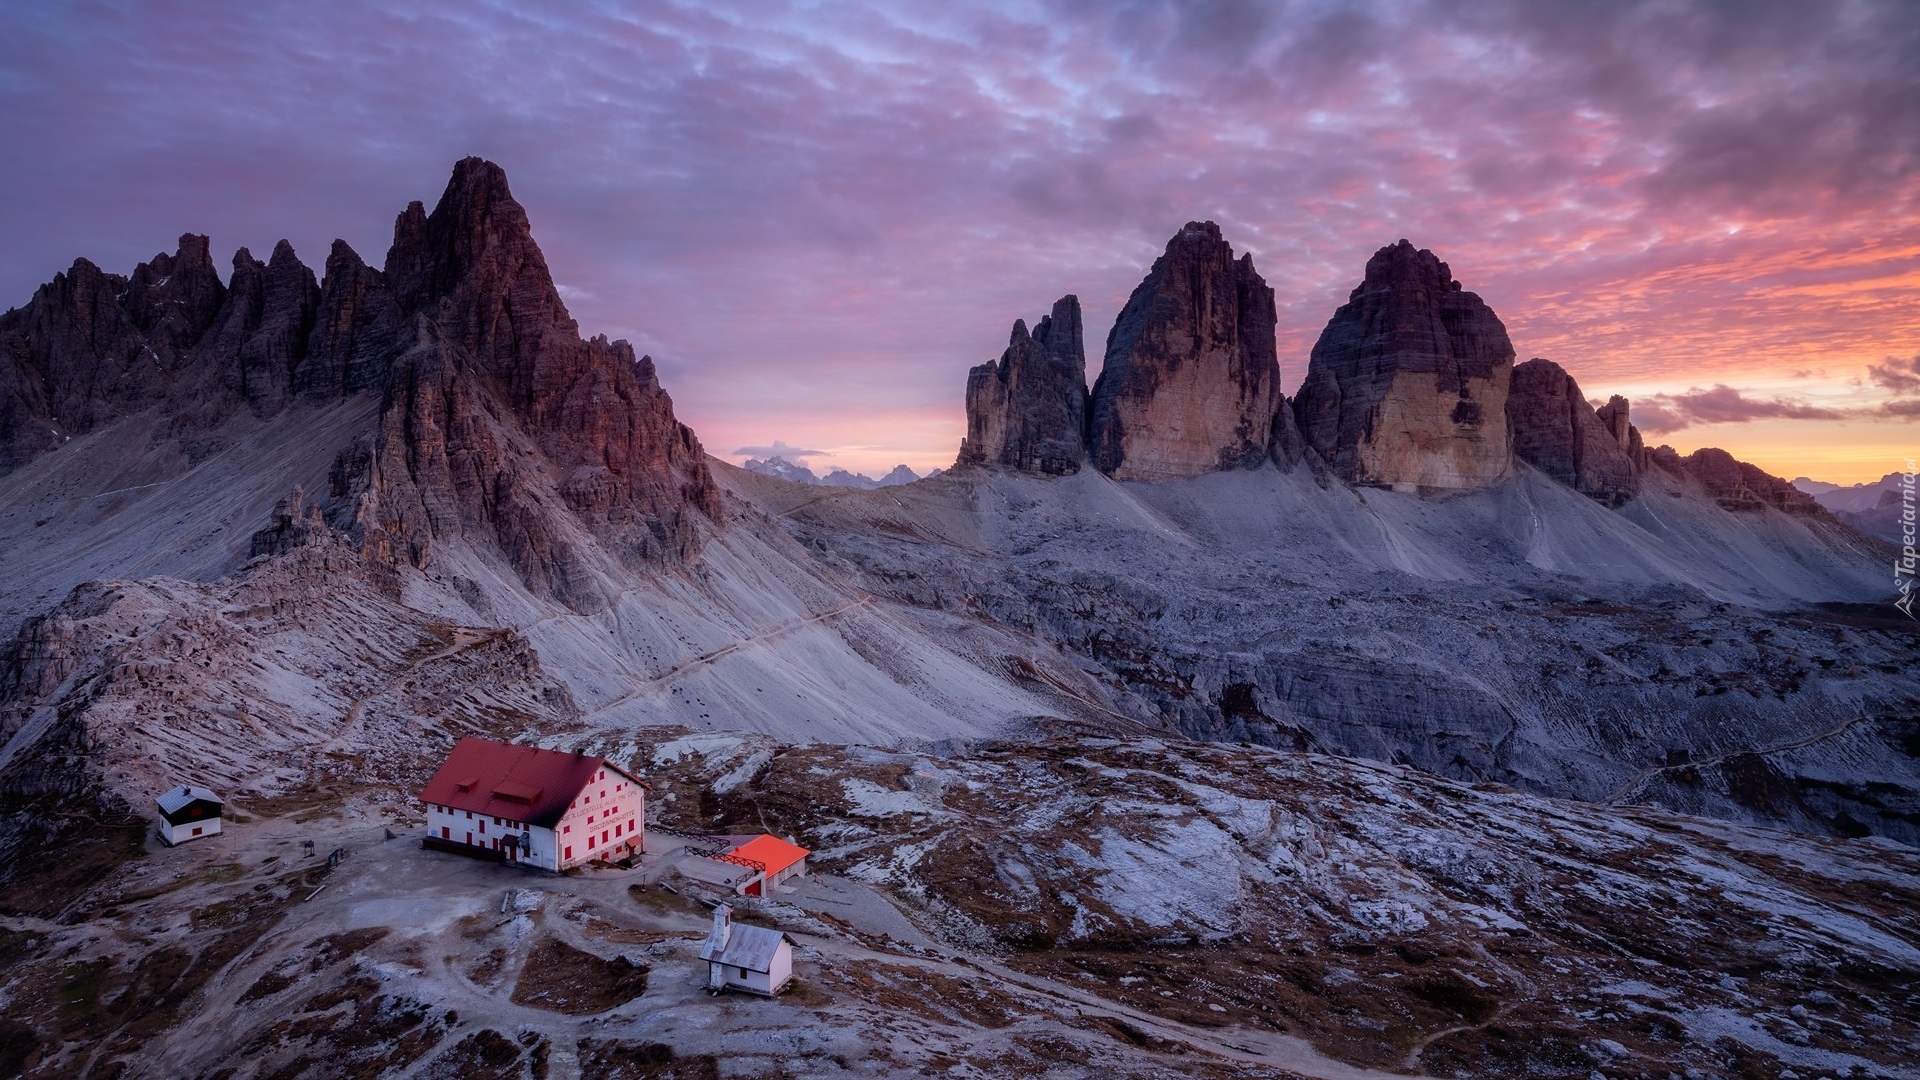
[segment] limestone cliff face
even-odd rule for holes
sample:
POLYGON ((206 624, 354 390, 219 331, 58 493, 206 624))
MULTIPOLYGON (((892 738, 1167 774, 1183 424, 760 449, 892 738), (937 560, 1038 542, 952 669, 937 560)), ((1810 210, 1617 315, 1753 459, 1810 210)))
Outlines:
POLYGON ((1469 488, 1494 482, 1509 474, 1512 455, 1506 408, 1515 351, 1499 318, 1476 294, 1463 291, 1444 262, 1404 240, 1379 250, 1367 263, 1364 280, 1328 323, 1311 353, 1308 373, 1294 404, 1304 440, 1347 482, 1408 490, 1469 488))
POLYGON ((1088 398, 1081 314, 1078 298, 1071 294, 1056 302, 1029 335, 1025 322, 1016 319, 1007 348, 997 363, 992 362, 970 369, 966 395, 968 430, 957 463, 999 465, 1046 475, 1067 475, 1077 472, 1086 459, 1085 432, 1088 398))
POLYGON ((40 288, 26 305, 0 315, 0 476, 94 427, 157 404, 192 371, 191 352, 219 315, 227 293, 211 262, 207 237, 188 234, 180 237, 178 251, 138 265, 130 278, 104 272, 84 258, 40 288))
POLYGON ((1626 400, 1616 396, 1610 404, 1608 418, 1603 420, 1581 394, 1578 384, 1563 368, 1547 359, 1535 358, 1513 368, 1506 412, 1512 434, 1514 454, 1545 473, 1608 506, 1617 506, 1638 494, 1638 470, 1628 449, 1637 434, 1626 421, 1626 400))
MULTIPOLYGON (((123 279, 82 260, 39 290, 29 304, 0 316, 0 476, 103 424, 158 406, 194 459, 217 449, 220 424, 244 408, 264 420, 300 403, 321 404, 361 393, 379 394, 383 402, 381 424, 335 465, 330 490, 302 507, 323 506, 326 525, 359 541, 370 558, 428 562, 436 543, 460 538, 497 549, 536 590, 586 610, 606 599, 584 552, 591 545, 637 566, 694 557, 703 519, 718 520, 721 502, 697 440, 676 418, 651 362, 622 341, 584 340, 561 302, 526 218, 497 165, 472 157, 460 162, 431 215, 417 202, 399 216, 384 271, 371 268, 344 242, 334 242, 321 284, 283 240, 264 264, 241 248, 225 285, 214 268, 207 237, 187 234, 174 255, 159 255, 123 279)), ((271 552, 289 543, 282 535, 265 543, 271 552)))
POLYGON ((1276 411, 1281 402, 1274 330, 1276 320, 1273 292, 1255 269, 1250 255, 1237 259, 1215 223, 1193 221, 1176 234, 1126 304, 1108 338, 1103 369, 1091 395, 1088 445, 1094 466, 1117 479, 1165 479, 1254 466, 1268 459, 1274 442, 1276 411))
POLYGON ((322 294, 311 271, 298 259, 289 243, 283 239, 275 246, 270 263, 259 263, 245 247, 236 252, 226 301, 219 310, 198 351, 205 361, 200 391, 203 402, 241 401, 268 415, 281 410, 292 397, 295 371, 307 354, 308 342, 322 294))

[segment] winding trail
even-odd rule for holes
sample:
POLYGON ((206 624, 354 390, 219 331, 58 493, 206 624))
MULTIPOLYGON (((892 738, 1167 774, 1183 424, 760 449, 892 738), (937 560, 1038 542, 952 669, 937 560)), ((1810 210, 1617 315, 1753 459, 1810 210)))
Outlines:
POLYGON ((647 694, 658 692, 661 688, 688 674, 706 667, 746 647, 765 644, 803 627, 840 616, 873 603, 874 597, 865 595, 858 599, 833 609, 787 622, 762 633, 743 638, 720 648, 674 665, 658 675, 651 676, 629 691, 582 714, 579 719, 584 721, 611 711, 647 694))
MULTIPOLYGON (((314 760, 331 752, 360 728, 366 705, 430 664, 453 657, 481 645, 497 642, 514 633, 511 628, 480 629, 467 627, 453 627, 449 629, 455 640, 441 648, 414 658, 393 671, 374 688, 352 700, 332 735, 304 751, 314 760)), ((270 767, 246 778, 238 787, 239 791, 258 791, 261 784, 280 770, 270 767)))
POLYGON ((1748 753, 1763 756, 1801 749, 1841 735, 1868 718, 1865 714, 1860 714, 1815 734, 1796 740, 1765 748, 1732 750, 1712 757, 1675 765, 1652 766, 1639 772, 1604 801, 1609 806, 1620 804, 1656 775, 1684 769, 1718 765, 1730 758, 1748 753))

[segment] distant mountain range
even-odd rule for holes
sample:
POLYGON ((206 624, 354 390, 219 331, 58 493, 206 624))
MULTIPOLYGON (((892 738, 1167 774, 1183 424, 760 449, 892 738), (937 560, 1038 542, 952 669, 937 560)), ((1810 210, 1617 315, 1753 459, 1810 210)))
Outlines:
POLYGON ((1876 481, 1843 486, 1801 476, 1792 481, 1793 486, 1808 494, 1842 520, 1863 532, 1892 543, 1902 543, 1906 527, 1903 473, 1891 472, 1876 481))
POLYGON ((904 464, 897 465, 888 473, 877 479, 835 467, 822 478, 806 466, 777 455, 766 459, 750 458, 741 466, 748 471, 788 481, 819 486, 868 490, 906 484, 940 475, 943 470, 935 469, 923 478, 904 464))

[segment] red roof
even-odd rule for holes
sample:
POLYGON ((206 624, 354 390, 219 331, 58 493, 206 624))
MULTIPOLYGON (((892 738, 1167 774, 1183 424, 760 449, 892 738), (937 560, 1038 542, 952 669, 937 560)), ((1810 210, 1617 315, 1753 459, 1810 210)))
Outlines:
POLYGON ((419 796, 424 802, 549 828, 557 823, 577 796, 603 767, 639 784, 640 780, 597 757, 468 737, 458 743, 419 796))
POLYGON ((729 854, 763 865, 765 875, 774 875, 810 855, 809 849, 802 848, 771 835, 761 835, 733 849, 729 854))

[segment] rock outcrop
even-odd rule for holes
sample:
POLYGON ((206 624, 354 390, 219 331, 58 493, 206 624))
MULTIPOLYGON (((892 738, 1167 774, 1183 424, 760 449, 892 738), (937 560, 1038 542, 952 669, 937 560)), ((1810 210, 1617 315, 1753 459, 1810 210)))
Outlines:
POLYGON ((1346 482, 1407 490, 1469 488, 1495 482, 1508 474, 1512 457, 1506 407, 1515 351, 1499 318, 1476 294, 1463 291, 1444 262, 1404 240, 1379 250, 1367 263, 1364 279, 1325 327, 1311 354, 1308 373, 1294 404, 1304 439, 1346 482))
POLYGON ((1117 479, 1164 479, 1257 465, 1268 459, 1273 446, 1280 395, 1274 330, 1276 319, 1273 292, 1256 270, 1250 254, 1237 259, 1214 222, 1190 222, 1175 236, 1126 304, 1108 338, 1103 369, 1091 395, 1087 446, 1094 466, 1117 479))
POLYGON ((186 233, 173 256, 162 253, 136 267, 131 277, 106 273, 84 258, 43 286, 25 306, 0 314, 0 476, 61 445, 66 439, 162 401, 192 370, 189 354, 218 317, 228 294, 211 262, 208 237, 186 233))
MULTIPOLYGON (((718 520, 721 499, 693 433, 677 421, 652 364, 624 342, 582 338, 559 296, 526 219, 498 165, 473 157, 460 162, 432 214, 416 202, 399 216, 384 272, 370 268, 342 241, 332 245, 323 286, 283 240, 264 264, 241 248, 225 286, 212 265, 208 238, 188 233, 174 255, 159 255, 123 279, 82 260, 38 291, 28 306, 0 315, 0 475, 122 416, 160 406, 182 436, 210 432, 241 408, 266 419, 300 402, 322 404, 367 391, 382 395, 382 421, 334 466, 329 493, 298 501, 299 513, 271 529, 263 551, 282 551, 308 534, 314 506, 324 507, 325 524, 360 543, 369 557, 427 564, 435 543, 464 538, 498 550, 535 589, 578 608, 597 608, 607 593, 585 553, 590 537, 622 563, 689 559, 698 547, 701 518, 718 520)), ((204 456, 213 438, 194 437, 188 458, 204 456)))
POLYGON ((335 239, 327 260, 323 288, 308 346, 308 356, 295 373, 294 389, 303 400, 326 400, 384 386, 408 326, 382 272, 370 268, 344 240, 335 239))
POLYGON ((431 215, 416 202, 398 217, 384 275, 401 311, 416 322, 412 346, 397 362, 387 390, 389 405, 365 484, 420 489, 353 509, 356 526, 420 562, 433 540, 489 531, 527 581, 577 607, 595 605, 571 524, 553 512, 554 497, 609 548, 634 562, 691 558, 699 538, 691 513, 718 519, 719 495, 693 432, 677 422, 650 357, 636 358, 628 342, 581 338, 555 288, 523 209, 511 196, 503 169, 471 157, 460 162, 431 215), (542 452, 532 461, 516 445, 524 436, 542 452))
POLYGON ((1023 320, 1015 321, 1008 346, 997 363, 991 362, 970 369, 966 394, 968 430, 957 463, 999 465, 1039 474, 1066 475, 1077 472, 1086 459, 1085 432, 1088 400, 1081 312, 1077 296, 1069 295, 1057 301, 1030 334, 1023 320))
POLYGON ((1638 435, 1626 421, 1626 400, 1617 396, 1608 404, 1609 416, 1604 420, 1584 398, 1576 381, 1559 364, 1537 357, 1513 368, 1506 410, 1515 455, 1563 483, 1608 506, 1618 506, 1638 493, 1638 471, 1627 447, 1638 435))
POLYGON ((1640 433, 1630 422, 1628 398, 1618 395, 1612 395, 1607 404, 1596 409, 1596 416, 1626 453, 1636 472, 1644 472, 1648 465, 1647 452, 1640 433))
POLYGON ((1792 484, 1753 465, 1736 459, 1726 451, 1716 448, 1704 448, 1682 458, 1672 447, 1660 446, 1649 453, 1650 463, 1670 473, 1696 482, 1723 508, 1734 511, 1753 512, 1770 508, 1794 515, 1831 518, 1831 514, 1810 495, 1795 488, 1792 484))
POLYGON ((206 357, 200 401, 245 403, 266 416, 280 411, 292 398, 296 369, 307 354, 308 343, 322 295, 311 271, 298 259, 289 243, 283 239, 276 245, 269 263, 258 262, 244 246, 236 252, 226 298, 198 351, 206 357))

